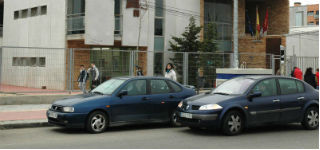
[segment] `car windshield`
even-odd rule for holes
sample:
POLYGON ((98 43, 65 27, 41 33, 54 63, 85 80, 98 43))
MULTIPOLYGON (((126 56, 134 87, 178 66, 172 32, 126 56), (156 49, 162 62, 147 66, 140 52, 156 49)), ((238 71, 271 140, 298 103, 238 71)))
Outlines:
POLYGON ((244 93, 248 88, 250 85, 254 83, 254 81, 253 79, 245 78, 236 78, 227 81, 223 83, 215 89, 214 89, 212 93, 214 94, 231 95, 240 95, 244 93))
POLYGON ((125 80, 121 79, 111 79, 101 84, 90 92, 100 94, 107 95, 111 95, 121 84, 125 82, 125 80))

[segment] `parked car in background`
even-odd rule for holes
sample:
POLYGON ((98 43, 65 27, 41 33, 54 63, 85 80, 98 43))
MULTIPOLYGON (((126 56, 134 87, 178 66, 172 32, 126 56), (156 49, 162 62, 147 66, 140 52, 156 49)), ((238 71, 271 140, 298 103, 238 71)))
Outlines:
POLYGON ((241 133, 244 128, 260 125, 271 124, 281 124, 299 122, 307 129, 313 130, 318 128, 319 124, 319 91, 315 89, 303 81, 292 78, 273 76, 242 76, 226 81, 211 92, 191 97, 179 103, 177 111, 178 121, 192 129, 207 128, 212 128, 221 130, 228 135, 235 135, 241 133))
POLYGON ((150 77, 120 77, 116 78, 113 78, 103 83, 91 91, 87 94, 80 95, 61 100, 55 101, 47 112, 48 123, 67 127, 84 128, 93 133, 100 133, 110 126, 116 126, 128 124, 159 122, 171 122, 172 125, 177 125, 175 113, 174 113, 179 102, 186 98, 187 98, 196 94, 196 92, 192 89, 187 88, 176 82, 166 78, 150 77))

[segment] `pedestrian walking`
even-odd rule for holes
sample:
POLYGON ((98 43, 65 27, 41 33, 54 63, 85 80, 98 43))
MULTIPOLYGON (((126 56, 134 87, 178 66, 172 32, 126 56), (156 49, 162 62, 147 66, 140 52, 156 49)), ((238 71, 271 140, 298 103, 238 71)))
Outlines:
POLYGON ((165 74, 165 78, 167 78, 171 79, 175 81, 177 80, 175 70, 174 72, 174 68, 173 64, 169 63, 166 65, 166 67, 165 72, 166 70, 165 74))
POLYGON ((99 71, 95 64, 93 63, 91 63, 91 68, 88 69, 89 74, 90 72, 91 80, 91 90, 98 86, 99 84, 99 71))
POLYGON ((84 66, 85 65, 80 65, 80 73, 78 77, 78 86, 83 93, 84 94, 86 94, 87 93, 86 88, 86 83, 88 79, 88 74, 84 66))
POLYGON ((317 88, 316 77, 314 73, 313 75, 312 68, 308 68, 306 71, 306 72, 304 76, 304 81, 310 84, 312 87, 317 88))
POLYGON ((137 72, 136 70, 136 75, 139 76, 144 76, 143 72, 141 67, 137 66, 136 65, 137 72))
POLYGON ((296 67, 294 67, 293 72, 292 70, 291 76, 300 80, 304 79, 303 78, 303 74, 300 68, 296 67))
POLYGON ((317 89, 319 89, 319 68, 317 68, 316 71, 316 79, 317 85, 317 89))

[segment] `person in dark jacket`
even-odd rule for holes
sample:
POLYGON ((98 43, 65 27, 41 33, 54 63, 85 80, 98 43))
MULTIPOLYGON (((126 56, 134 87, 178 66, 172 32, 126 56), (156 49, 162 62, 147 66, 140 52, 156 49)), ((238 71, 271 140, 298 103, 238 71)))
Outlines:
POLYGON ((86 82, 88 78, 88 75, 86 70, 84 66, 85 65, 80 65, 80 73, 78 77, 78 86, 83 93, 84 94, 86 94, 87 93, 86 88, 86 82))
POLYGON ((317 88, 316 80, 315 75, 316 74, 313 74, 312 70, 314 69, 310 68, 307 68, 307 69, 304 76, 304 81, 311 85, 312 87, 317 88))
POLYGON ((98 69, 94 63, 91 63, 91 68, 88 69, 89 74, 90 72, 91 80, 91 90, 93 90, 95 88, 99 85, 99 71, 98 69))
POLYGON ((139 76, 144 76, 143 72, 141 67, 137 66, 136 65, 137 72, 136 70, 136 75, 139 76))

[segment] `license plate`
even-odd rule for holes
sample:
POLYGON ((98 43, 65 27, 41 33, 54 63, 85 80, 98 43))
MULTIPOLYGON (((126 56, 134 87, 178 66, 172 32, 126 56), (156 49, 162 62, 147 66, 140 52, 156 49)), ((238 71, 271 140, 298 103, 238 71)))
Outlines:
POLYGON ((50 111, 49 110, 48 116, 51 118, 57 118, 58 116, 58 114, 54 112, 50 111))
POLYGON ((192 114, 188 113, 181 113, 180 116, 184 118, 192 119, 192 114))

